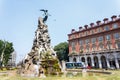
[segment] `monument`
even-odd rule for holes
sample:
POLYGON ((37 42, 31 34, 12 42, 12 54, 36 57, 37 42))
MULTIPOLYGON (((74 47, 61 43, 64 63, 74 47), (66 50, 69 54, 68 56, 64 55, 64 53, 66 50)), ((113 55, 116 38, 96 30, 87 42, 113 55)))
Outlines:
POLYGON ((26 56, 22 62, 21 67, 18 72, 22 75, 25 76, 40 76, 46 73, 46 74, 54 72, 57 72, 61 71, 60 67, 59 62, 58 60, 55 52, 51 46, 51 41, 50 37, 48 33, 48 26, 44 23, 47 21, 48 15, 48 10, 46 10, 43 9, 39 11, 43 11, 45 16, 43 17, 45 18, 39 17, 38 22, 38 27, 36 31, 35 32, 35 37, 33 43, 32 49, 31 50, 26 56))

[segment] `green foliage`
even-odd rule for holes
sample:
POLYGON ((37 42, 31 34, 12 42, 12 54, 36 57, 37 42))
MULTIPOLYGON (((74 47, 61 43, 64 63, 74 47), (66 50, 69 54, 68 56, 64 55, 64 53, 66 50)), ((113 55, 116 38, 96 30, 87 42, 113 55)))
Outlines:
POLYGON ((53 52, 50 51, 46 51, 48 52, 44 53, 44 57, 42 59, 41 63, 42 69, 43 67, 46 74, 50 74, 54 73, 61 72, 61 71, 58 59, 54 57, 53 57, 51 53, 53 52))
POLYGON ((68 55, 69 51, 68 47, 68 43, 67 42, 63 42, 61 43, 60 43, 54 47, 54 51, 55 50, 59 60, 62 61, 63 60, 68 61, 69 60, 68 55))
POLYGON ((61 72, 61 70, 57 60, 56 61, 53 66, 53 67, 55 70, 55 72, 61 72))
POLYGON ((3 55, 3 59, 1 59, 2 61, 1 60, 2 66, 4 64, 6 66, 9 60, 11 53, 14 51, 13 44, 7 41, 4 41, 0 40, 0 58, 2 58, 2 53, 3 55))
POLYGON ((42 54, 42 59, 46 61, 50 59, 54 59, 53 58, 51 54, 51 51, 47 51, 47 52, 42 54))

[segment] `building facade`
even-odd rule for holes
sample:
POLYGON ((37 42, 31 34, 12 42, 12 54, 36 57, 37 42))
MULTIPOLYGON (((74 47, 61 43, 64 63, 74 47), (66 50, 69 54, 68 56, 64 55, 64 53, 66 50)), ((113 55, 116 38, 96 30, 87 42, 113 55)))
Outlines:
POLYGON ((16 51, 15 51, 11 53, 8 63, 8 66, 12 67, 16 67, 16 51))
POLYGON ((72 29, 70 34, 68 34, 69 50, 69 61, 72 62, 77 62, 81 61, 85 63, 86 66, 91 66, 95 68, 109 68, 113 67, 119 69, 120 67, 120 16, 113 15, 110 21, 108 18, 104 18, 103 21, 104 22, 98 21, 95 23, 97 24, 91 23, 90 26, 86 25, 85 24, 84 28, 81 27, 80 26, 78 31, 75 31, 75 29, 72 29))

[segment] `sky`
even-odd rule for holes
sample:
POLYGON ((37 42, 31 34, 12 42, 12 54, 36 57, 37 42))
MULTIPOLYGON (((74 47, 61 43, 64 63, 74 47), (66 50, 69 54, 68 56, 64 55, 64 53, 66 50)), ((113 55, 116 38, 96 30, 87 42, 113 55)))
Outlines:
POLYGON ((112 15, 120 15, 120 0, 0 0, 0 38, 1 40, 5 40, 13 43, 14 46, 13 46, 17 54, 17 61, 15 62, 19 62, 25 55, 29 53, 31 49, 33 44, 33 40, 35 36, 35 32, 37 28, 38 24, 38 17, 43 17, 43 13, 38 10, 43 9, 47 9, 49 14, 50 14, 46 23, 48 26, 50 36, 51 40, 51 46, 55 47, 54 46, 62 42, 67 42, 68 38, 67 33, 68 35, 71 31, 71 29, 73 29, 78 30, 79 26, 89 25, 91 22, 96 23, 97 20, 99 20, 103 21, 104 18, 109 18, 109 20, 112 15))

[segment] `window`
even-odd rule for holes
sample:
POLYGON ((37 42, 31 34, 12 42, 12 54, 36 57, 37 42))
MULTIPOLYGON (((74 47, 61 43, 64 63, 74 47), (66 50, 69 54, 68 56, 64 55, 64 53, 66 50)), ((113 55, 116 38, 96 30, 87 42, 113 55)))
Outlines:
POLYGON ((89 35, 88 34, 87 30, 85 33, 85 36, 89 35))
POLYGON ((102 31, 101 28, 98 28, 97 31, 100 32, 102 31))
POLYGON ((89 35, 89 31, 87 31, 87 35, 89 35))
POLYGON ((75 48, 75 42, 71 42, 72 49, 74 52, 75 48))
POLYGON ((117 44, 118 48, 119 50, 120 48, 120 43, 117 44))
POLYGON ((83 31, 82 36, 85 36, 85 32, 84 33, 83 31))
POLYGON ((86 52, 89 52, 89 47, 87 45, 86 50, 86 52))
POLYGON ((75 37, 75 35, 71 35, 71 39, 74 39, 75 37))
POLYGON ((102 42, 103 40, 103 36, 99 36, 101 37, 98 37, 99 42, 102 42))
POLYGON ((91 30, 90 33, 93 34, 94 34, 94 30, 91 30))
POLYGON ((106 40, 110 40, 111 36, 110 35, 106 35, 106 40))
POLYGON ((109 29, 109 26, 105 26, 104 29, 106 31, 110 30, 109 29))
POLYGON ((85 42, 87 44, 89 44, 90 40, 89 42, 89 39, 86 39, 85 42))
POLYGON ((83 40, 80 40, 79 43, 81 45, 83 45, 83 40))
POLYGON ((115 39, 119 39, 120 38, 120 34, 119 33, 115 33, 114 36, 115 39))
POLYGON ((80 53, 83 53, 83 46, 81 46, 79 50, 80 50, 80 53))
POLYGON ((94 43, 96 42, 96 38, 93 38, 91 39, 93 44, 94 43))
POLYGON ((118 24, 114 23, 116 24, 113 24, 113 29, 114 29, 118 28, 118 24))
POLYGON ((82 33, 79 33, 79 36, 82 37, 82 33))
POLYGON ((100 44, 99 46, 99 50, 103 50, 104 48, 103 44, 100 44))
POLYGON ((120 42, 117 42, 116 44, 116 48, 119 49, 120 49, 120 42))
POLYGON ((96 51, 96 46, 94 45, 92 45, 92 51, 96 51))
POLYGON ((112 46, 111 43, 108 43, 106 47, 108 48, 106 49, 111 49, 112 46))

